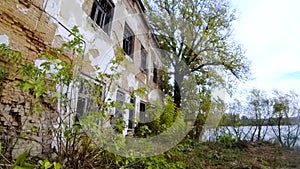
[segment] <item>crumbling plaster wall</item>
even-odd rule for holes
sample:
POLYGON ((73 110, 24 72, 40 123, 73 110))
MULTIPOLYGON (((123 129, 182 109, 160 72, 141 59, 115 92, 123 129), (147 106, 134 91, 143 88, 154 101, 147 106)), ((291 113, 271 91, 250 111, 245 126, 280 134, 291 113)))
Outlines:
MULTIPOLYGON (((154 41, 149 28, 143 17, 142 11, 138 6, 136 1, 112 0, 115 6, 113 19, 111 25, 111 29, 108 34, 106 33, 91 20, 89 16, 92 8, 93 0, 79 0, 75 1, 71 0, 49 0, 46 9, 51 15, 56 16, 61 23, 70 28, 76 24, 79 28, 80 32, 83 36, 86 43, 86 49, 84 57, 91 66, 96 66, 100 67, 100 71, 108 71, 107 66, 110 60, 116 56, 115 47, 118 46, 122 47, 123 43, 123 36, 125 24, 126 22, 135 34, 134 55, 133 59, 126 55, 126 59, 119 69, 122 74, 121 78, 115 82, 110 93, 110 98, 115 99, 117 90, 120 90, 126 93, 126 102, 129 102, 130 98, 130 92, 144 86, 150 94, 153 89, 157 88, 157 84, 153 83, 153 69, 154 65, 159 66, 161 65, 157 56, 154 51, 158 49, 157 45, 154 41), (141 45, 145 48, 148 53, 147 63, 149 72, 147 73, 142 72, 140 68, 141 64, 141 45)), ((55 36, 67 40, 69 33, 64 29, 58 26, 55 36)), ((96 71, 92 69, 88 64, 83 69, 84 74, 92 77, 96 77, 96 71)), ((137 97, 135 101, 139 104, 140 100, 149 101, 149 97, 147 95, 143 98, 137 97)), ((160 95, 152 92, 151 99, 153 100, 160 95)), ((128 120, 128 112, 124 117, 126 122, 128 120)), ((140 109, 138 104, 136 107, 136 113, 140 109)))
MULTIPOLYGON (((115 5, 113 21, 109 34, 106 33, 92 21, 89 17, 94 0, 2 0, 0 3, 0 43, 6 43, 11 49, 22 52, 23 59, 30 61, 36 60, 40 52, 50 50, 61 45, 65 41, 69 40, 70 29, 75 25, 78 26, 86 45, 83 58, 87 61, 82 72, 91 77, 96 77, 97 72, 93 67, 97 65, 101 71, 108 71, 107 66, 116 55, 115 47, 118 46, 122 47, 123 41, 123 36, 125 21, 135 33, 135 45, 134 60, 127 56, 127 60, 122 65, 119 70, 123 72, 122 76, 114 85, 109 95, 114 100, 118 89, 126 93, 126 101, 129 102, 131 92, 141 87, 146 87, 149 93, 158 86, 152 81, 153 75, 152 70, 154 63, 158 66, 160 65, 158 57, 154 54, 157 46, 150 33, 150 31, 141 14, 142 12, 136 1, 126 0, 112 0, 115 5), (149 72, 146 74, 140 71, 141 57, 140 50, 142 44, 148 53, 148 68, 149 72)), ((27 93, 22 92, 17 85, 19 81, 18 77, 13 76, 8 78, 1 88, 0 103, 0 111, 1 135, 3 136, 10 132, 19 132, 22 127, 26 131, 23 135, 25 139, 19 139, 13 154, 19 154, 25 150, 31 150, 31 153, 40 153, 40 150, 47 152, 50 148, 51 140, 41 140, 43 135, 50 135, 46 132, 50 125, 44 122, 54 123, 56 117, 56 113, 50 109, 39 113, 33 114, 30 108, 32 103, 31 96, 27 93), (37 129, 36 133, 31 132, 33 127, 37 129), (37 141, 43 144, 33 144, 37 141), (25 138, 32 138, 35 140, 29 139, 25 138)), ((0 60, 0 65, 15 70, 7 64, 6 60, 1 55, 0 60)), ((137 97, 136 102, 145 101, 149 101, 149 96, 143 98, 137 97)), ((7 145, 14 142, 17 140, 8 140, 7 145)), ((128 111, 124 120, 128 122, 128 111)), ((155 94, 150 97, 155 98, 159 96, 155 94)), ((137 103, 136 112, 140 111, 137 103)), ((76 107, 76 103, 74 103, 74 108, 76 107)))

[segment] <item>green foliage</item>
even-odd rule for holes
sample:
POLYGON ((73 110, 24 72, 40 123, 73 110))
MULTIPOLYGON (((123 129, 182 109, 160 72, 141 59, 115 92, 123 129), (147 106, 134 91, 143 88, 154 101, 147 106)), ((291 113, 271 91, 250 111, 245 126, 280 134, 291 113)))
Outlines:
POLYGON ((121 133, 126 127, 126 121, 125 123, 124 119, 120 118, 117 118, 115 119, 116 123, 113 127, 113 130, 114 128, 117 132, 121 133))
POLYGON ((65 61, 61 61, 57 59, 52 55, 49 53, 45 52, 39 57, 42 59, 49 59, 47 60, 46 60, 38 67, 32 63, 26 63, 18 69, 18 74, 22 75, 23 79, 20 84, 21 89, 31 92, 36 98, 38 98, 50 92, 56 94, 53 96, 58 97, 58 96, 55 92, 56 89, 54 84, 60 84, 69 85, 70 83, 73 79, 73 69, 71 64, 65 61))
POLYGON ((12 50, 7 46, 4 44, 0 44, 0 54, 1 56, 5 56, 8 60, 8 61, 16 64, 20 64, 22 61, 22 59, 21 52, 19 52, 12 50))
POLYGON ((140 130, 141 134, 140 132, 141 136, 143 136, 145 137, 151 135, 151 131, 152 132, 147 125, 144 125, 140 127, 140 130))
MULTIPOLYGON (((180 87, 184 76, 191 73, 196 77, 198 88, 205 87, 210 91, 213 87, 220 86, 227 89, 228 91, 232 90, 228 84, 234 84, 233 77, 243 80, 247 80, 250 76, 249 63, 241 46, 232 39, 232 23, 236 18, 235 13, 230 2, 226 0, 222 1, 214 0, 209 1, 201 0, 182 1, 164 0, 152 0, 148 3, 146 3, 148 11, 147 16, 153 29, 157 36, 161 48, 166 51, 165 56, 168 60, 168 66, 173 68, 176 82, 179 86, 173 85, 174 99, 179 108, 181 99, 180 92, 180 87), (233 76, 224 76, 220 75, 220 70, 225 73, 233 76), (182 66, 183 63, 186 67, 182 66)), ((169 85, 163 85, 167 87, 169 85)))
POLYGON ((65 54, 65 51, 68 50, 72 50, 73 54, 75 54, 79 55, 83 54, 84 50, 83 46, 84 41, 81 39, 83 39, 83 35, 80 34, 79 29, 77 26, 73 26, 72 30, 71 28, 71 34, 70 32, 69 37, 73 37, 74 38, 70 40, 62 45, 61 48, 57 49, 58 54, 62 54, 61 55, 65 54))
POLYGON ((230 134, 224 133, 217 139, 217 140, 225 146, 229 148, 232 148, 237 142, 238 141, 237 138, 234 137, 233 134, 229 133, 230 134))
POLYGON ((145 168, 150 169, 171 169, 176 168, 180 169, 181 168, 185 168, 185 166, 184 162, 179 162, 171 163, 173 162, 168 162, 165 156, 163 155, 160 155, 156 156, 144 159, 143 162, 145 164, 145 168))
MULTIPOLYGON (((170 153, 142 159, 126 158, 115 155, 104 150, 103 146, 109 144, 113 145, 116 149, 120 149, 125 142, 125 139, 115 140, 108 142, 100 137, 100 142, 94 142, 94 135, 87 135, 84 130, 87 125, 92 132, 99 133, 99 125, 95 119, 107 120, 107 113, 112 108, 117 108, 122 112, 133 107, 129 104, 118 105, 119 103, 108 99, 104 101, 99 95, 99 91, 102 91, 101 85, 98 86, 93 83, 86 82, 81 78, 77 78, 74 63, 70 63, 65 61, 57 59, 71 50, 74 55, 82 55, 84 50, 82 38, 77 27, 73 27, 71 35, 74 39, 62 45, 55 54, 45 51, 39 57, 43 62, 38 66, 30 62, 23 62, 18 68, 18 75, 21 75, 21 80, 19 87, 33 96, 34 101, 30 105, 30 111, 38 113, 47 110, 56 111, 59 116, 56 127, 52 126, 49 130, 50 134, 55 136, 52 141, 57 143, 56 152, 48 157, 55 155, 55 159, 51 158, 37 161, 32 160, 28 152, 25 152, 19 156, 14 165, 15 169, 38 168, 50 169, 71 168, 148 168, 185 168, 184 163, 179 161, 173 162, 168 160, 180 150, 174 150, 170 153), (96 110, 90 110, 75 123, 70 123, 73 111, 70 108, 70 101, 67 96, 70 87, 76 87, 79 82, 84 82, 84 87, 88 92, 91 99, 90 103, 98 106, 96 110), (59 105, 59 111, 55 105, 53 109, 49 106, 51 103, 45 105, 45 99, 50 100, 59 105), (57 86, 66 90, 57 91, 57 86), (69 115, 66 110, 71 111, 69 115)), ((155 121, 148 125, 142 125, 140 130, 141 137, 147 137, 161 133, 173 125, 175 120, 178 115, 178 111, 170 96, 166 97, 166 105, 164 110, 162 105, 157 105, 157 108, 152 110, 154 118, 160 112, 160 116, 155 121)), ((106 82, 107 91, 109 90, 113 82, 121 76, 118 72, 120 64, 125 60, 124 51, 118 47, 119 55, 110 62, 111 66, 109 66, 111 73, 99 72, 96 80, 100 82, 106 82)), ((121 118, 116 118, 116 125, 112 127, 118 132, 122 132, 126 126, 125 121, 121 118)), ((143 96, 146 92, 145 88, 140 88, 132 92, 136 95, 143 96)), ((7 55, 12 58, 17 57, 17 54, 13 54, 12 51, 5 49, 7 55)), ((33 133, 39 133, 39 128, 31 125, 30 131, 33 133)), ((15 59, 16 63, 20 60, 15 59)), ((97 70, 101 70, 98 66, 97 70)), ((150 113, 150 106, 148 105, 150 113)), ((104 94, 104 97, 108 95, 104 94)))
POLYGON ((135 90, 131 93, 132 98, 133 97, 140 96, 140 97, 144 97, 146 95, 147 91, 147 89, 145 88, 139 88, 135 90))
POLYGON ((241 122, 240 115, 238 114, 234 114, 230 113, 228 114, 224 114, 221 121, 219 125, 222 126, 228 126, 239 127, 241 126, 241 122))
POLYGON ((18 157, 15 162, 13 166, 14 169, 33 169, 37 166, 28 162, 27 161, 27 157, 29 156, 29 152, 26 151, 24 152, 18 156, 18 157))
MULTIPOLYGON (((22 57, 20 52, 15 51, 11 49, 7 46, 4 44, 0 44, 0 56, 4 57, 4 60, 8 62, 10 64, 16 65, 18 66, 22 61, 22 57)), ((8 71, 9 67, 4 67, 0 66, 0 85, 2 85, 9 75, 8 71)))
POLYGON ((56 162, 52 162, 54 163, 48 161, 47 159, 41 160, 38 161, 39 165, 36 164, 31 160, 28 158, 30 157, 29 152, 26 151, 24 152, 18 156, 13 166, 14 169, 33 169, 37 168, 46 169, 60 169, 62 165, 56 162))
POLYGON ((50 162, 46 159, 44 160, 40 160, 38 161, 41 166, 42 169, 60 169, 61 168, 61 164, 60 164, 56 162, 50 163, 52 162, 50 162))
POLYGON ((173 99, 169 96, 166 97, 166 101, 165 112, 161 115, 160 119, 160 123, 162 127, 162 129, 167 128, 169 128, 174 122, 178 114, 176 106, 173 101, 173 99))
POLYGON ((136 128, 135 135, 144 137, 157 135, 165 131, 174 124, 176 118, 178 118, 178 111, 175 105, 171 96, 167 96, 166 99, 166 104, 164 107, 159 103, 157 103, 156 107, 153 109, 149 106, 147 112, 150 117, 152 116, 154 117, 150 119, 154 119, 153 121, 143 124, 141 124, 136 128))

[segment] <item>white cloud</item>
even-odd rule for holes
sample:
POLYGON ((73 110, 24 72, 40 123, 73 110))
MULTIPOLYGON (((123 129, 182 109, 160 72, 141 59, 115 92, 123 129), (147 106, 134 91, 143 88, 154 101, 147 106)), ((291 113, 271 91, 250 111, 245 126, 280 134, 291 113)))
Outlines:
POLYGON ((277 88, 281 90, 295 90, 300 91, 300 80, 291 78, 282 78, 287 74, 298 71, 300 70, 300 21, 299 23, 300 15, 300 1, 296 0, 289 0, 285 1, 275 0, 242 0, 237 2, 234 2, 239 14, 239 19, 234 23, 235 34, 235 38, 243 45, 246 50, 246 55, 252 62, 252 72, 256 78, 253 82, 249 82, 249 85, 259 88, 269 90, 273 88, 277 88))

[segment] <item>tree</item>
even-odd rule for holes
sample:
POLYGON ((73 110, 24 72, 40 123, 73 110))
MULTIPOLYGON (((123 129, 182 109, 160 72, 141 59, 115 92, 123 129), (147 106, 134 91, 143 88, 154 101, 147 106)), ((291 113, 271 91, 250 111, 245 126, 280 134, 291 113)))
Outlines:
POLYGON ((273 91, 274 96, 273 101, 274 99, 273 110, 273 121, 275 125, 273 127, 272 125, 272 130, 277 140, 281 145, 289 147, 294 147, 296 144, 297 140, 299 140, 300 131, 299 120, 299 112, 300 108, 299 103, 299 95, 294 92, 290 91, 287 95, 287 92, 286 94, 277 90, 273 91))
MULTIPOLYGON (((241 124, 241 120, 240 116, 244 109, 244 107, 241 103, 240 101, 235 99, 234 102, 228 104, 227 108, 228 110, 228 114, 225 114, 223 117, 223 122, 224 128, 226 128, 228 132, 229 133, 233 132, 234 136, 239 140, 241 139, 242 135, 244 132, 242 128, 239 126, 243 125, 241 124)), ((221 123, 222 125, 222 122, 221 123)))
POLYGON ((217 0, 191 0, 187 1, 173 0, 151 0, 146 4, 149 10, 148 15, 149 21, 157 37, 161 47, 166 52, 163 54, 170 58, 169 64, 173 68, 171 73, 175 78, 173 95, 175 104, 179 107, 181 106, 181 97, 182 83, 185 76, 190 73, 196 77, 197 85, 207 87, 221 84, 225 87, 224 78, 217 70, 221 70, 239 79, 244 80, 249 77, 249 64, 245 57, 242 48, 232 38, 232 23, 236 18, 228 0, 221 1, 217 0), (187 65, 188 70, 184 68, 183 64, 187 65))
POLYGON ((253 117, 251 121, 251 129, 253 125, 254 126, 254 130, 251 134, 251 141, 255 141, 254 140, 255 135, 257 135, 256 140, 259 141, 263 141, 266 135, 268 128, 268 124, 270 123, 270 119, 272 115, 272 107, 273 103, 272 99, 268 98, 266 92, 256 89, 252 89, 249 94, 247 98, 248 102, 249 100, 248 106, 248 110, 250 110, 249 115, 253 117), (263 129, 264 125, 266 127, 264 131, 263 129))

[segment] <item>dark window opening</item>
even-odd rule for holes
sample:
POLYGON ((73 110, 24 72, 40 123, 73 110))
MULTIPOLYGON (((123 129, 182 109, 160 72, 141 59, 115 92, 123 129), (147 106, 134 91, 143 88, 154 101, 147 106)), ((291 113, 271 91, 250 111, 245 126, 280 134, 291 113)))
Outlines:
POLYGON ((100 26, 105 32, 109 34, 110 26, 111 28, 111 23, 113 16, 113 10, 114 6, 112 2, 109 0, 95 0, 92 7, 91 15, 90 15, 92 20, 94 20, 96 24, 100 26))
POLYGON ((147 53, 145 49, 143 48, 145 47, 142 47, 141 52, 141 66, 142 72, 143 70, 146 74, 147 72, 147 53))
POLYGON ((153 73, 153 82, 156 83, 158 82, 158 69, 155 67, 154 66, 153 73))
POLYGON ((135 112, 135 100, 136 99, 132 98, 131 97, 130 102, 133 106, 133 109, 129 110, 129 120, 128 127, 129 129, 133 129, 134 128, 134 124, 135 112))
POLYGON ((126 54, 128 55, 132 58, 133 58, 134 44, 134 34, 132 30, 131 30, 127 24, 125 24, 124 32, 123 41, 123 48, 126 54))
POLYGON ((145 123, 146 121, 146 103, 142 102, 140 104, 140 112, 139 116, 140 120, 141 123, 145 123))

